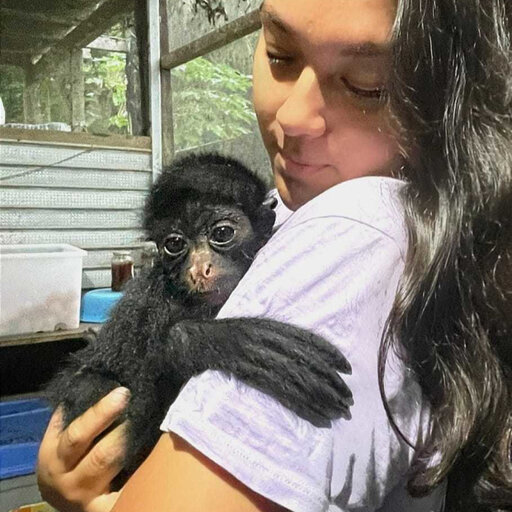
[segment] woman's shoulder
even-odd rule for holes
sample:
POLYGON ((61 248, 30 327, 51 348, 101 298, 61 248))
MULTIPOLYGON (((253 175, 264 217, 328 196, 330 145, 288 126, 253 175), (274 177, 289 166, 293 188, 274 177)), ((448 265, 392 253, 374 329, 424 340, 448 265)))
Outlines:
POLYGON ((396 252, 400 260, 405 261, 408 243, 407 231, 404 220, 404 214, 400 199, 400 192, 405 185, 404 181, 383 177, 365 177, 346 181, 331 188, 316 197, 294 212, 288 210, 279 199, 276 209, 276 228, 273 236, 257 257, 252 269, 258 268, 263 261, 265 267, 278 265, 281 261, 287 263, 319 254, 317 249, 322 248, 323 257, 335 261, 345 261, 353 255, 356 261, 361 261, 362 253, 373 246, 385 247, 386 252, 396 252))
POLYGON ((323 216, 346 218, 373 226, 382 226, 386 220, 401 220, 403 216, 399 195, 405 183, 400 180, 384 177, 363 177, 343 182, 330 188, 307 203, 295 213, 296 221, 323 216))
POLYGON ((371 176, 349 180, 332 187, 311 200, 293 213, 285 207, 275 192, 275 196, 278 201, 276 209, 277 227, 284 231, 293 230, 306 224, 310 227, 317 224, 331 223, 334 227, 342 222, 357 224, 377 231, 399 242, 402 247, 405 243, 406 237, 403 211, 400 200, 400 193, 405 185, 403 181, 387 177, 371 176))

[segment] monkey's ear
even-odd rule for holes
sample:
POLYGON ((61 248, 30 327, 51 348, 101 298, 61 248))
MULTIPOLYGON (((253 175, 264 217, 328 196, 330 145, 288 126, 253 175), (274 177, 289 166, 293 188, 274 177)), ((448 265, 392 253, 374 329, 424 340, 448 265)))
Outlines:
POLYGON ((265 241, 270 238, 275 221, 276 215, 274 209, 275 204, 269 203, 263 203, 258 209, 256 213, 255 222, 255 227, 256 231, 265 241))

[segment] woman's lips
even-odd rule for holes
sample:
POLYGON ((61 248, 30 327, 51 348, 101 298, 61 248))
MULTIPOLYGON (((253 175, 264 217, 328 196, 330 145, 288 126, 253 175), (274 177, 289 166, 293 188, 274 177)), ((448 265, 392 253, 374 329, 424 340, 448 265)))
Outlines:
POLYGON ((283 170, 288 174, 310 174, 316 172, 326 166, 323 165, 313 165, 308 163, 295 160, 293 158, 280 154, 283 162, 283 170))

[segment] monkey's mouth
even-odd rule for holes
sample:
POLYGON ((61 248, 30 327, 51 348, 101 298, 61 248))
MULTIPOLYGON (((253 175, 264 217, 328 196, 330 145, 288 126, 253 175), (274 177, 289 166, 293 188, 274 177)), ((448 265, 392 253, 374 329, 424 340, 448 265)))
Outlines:
POLYGON ((228 298, 236 286, 240 277, 241 276, 224 274, 212 279, 198 279, 194 282, 188 279, 185 283, 188 299, 194 302, 206 304, 212 306, 218 306, 223 304, 228 298))
POLYGON ((233 276, 225 276, 225 277, 207 282, 196 282, 193 286, 189 286, 188 296, 194 301, 203 303, 212 306, 220 306, 224 304, 237 284, 237 280, 231 278, 233 276))
POLYGON ((214 306, 222 305, 228 298, 229 294, 219 288, 209 289, 201 288, 203 289, 195 289, 190 292, 189 297, 198 302, 201 302, 209 305, 214 306))

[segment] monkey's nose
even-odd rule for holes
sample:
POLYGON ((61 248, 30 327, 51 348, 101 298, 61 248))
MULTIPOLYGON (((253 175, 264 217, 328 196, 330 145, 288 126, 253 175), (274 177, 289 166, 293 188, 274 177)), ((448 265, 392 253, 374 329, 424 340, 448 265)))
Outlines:
POLYGON ((211 262, 202 262, 204 263, 196 264, 192 265, 189 270, 189 276, 192 282, 195 284, 199 281, 206 280, 210 279, 213 275, 213 267, 211 262))
POLYGON ((209 262, 205 263, 201 266, 201 273, 204 278, 208 278, 211 276, 212 272, 212 264, 209 262))

